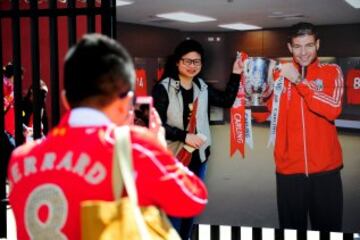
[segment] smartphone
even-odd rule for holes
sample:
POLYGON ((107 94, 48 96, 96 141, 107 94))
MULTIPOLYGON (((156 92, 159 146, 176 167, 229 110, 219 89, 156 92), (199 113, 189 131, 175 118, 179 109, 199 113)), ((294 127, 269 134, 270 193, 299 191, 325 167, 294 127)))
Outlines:
POLYGON ((134 120, 134 124, 137 125, 149 128, 150 124, 150 113, 153 106, 153 98, 149 96, 138 96, 140 97, 136 97, 136 100, 134 108, 134 114, 135 112, 134 120))

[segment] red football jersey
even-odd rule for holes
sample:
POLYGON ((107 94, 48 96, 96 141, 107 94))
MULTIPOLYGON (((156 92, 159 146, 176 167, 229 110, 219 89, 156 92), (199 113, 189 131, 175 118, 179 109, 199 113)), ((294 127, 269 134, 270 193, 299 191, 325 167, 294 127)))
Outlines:
POLYGON ((136 77, 135 94, 137 96, 146 96, 148 95, 147 90, 147 79, 146 70, 142 68, 138 68, 137 70, 136 68, 136 77))
POLYGON ((12 135, 13 137, 15 134, 15 113, 14 106, 10 106, 7 110, 4 117, 5 121, 4 126, 6 131, 12 135))
POLYGON ((13 83, 8 79, 4 77, 3 80, 3 101, 4 105, 5 121, 4 126, 5 124, 5 130, 12 135, 16 134, 15 133, 15 121, 14 102, 14 98, 13 83))
POLYGON ((350 104, 360 104, 360 69, 350 69, 347 73, 346 79, 347 95, 347 103, 350 104))
POLYGON ((164 72, 164 68, 163 67, 159 67, 157 70, 157 79, 158 81, 161 80, 162 75, 163 77, 164 72))
MULTIPOLYGON (((85 200, 114 200, 112 171, 114 170, 112 161, 113 151, 113 124, 98 124, 73 127, 68 121, 70 113, 62 119, 60 124, 49 133, 46 139, 28 143, 18 148, 14 151, 9 164, 8 173, 8 178, 10 182, 10 203, 13 209, 17 226, 17 235, 20 240, 34 239, 81 239, 80 226, 80 203, 85 200)), ((134 173, 140 206, 157 205, 170 215, 187 217, 200 213, 203 209, 207 201, 207 195, 206 188, 202 181, 178 162, 168 151, 157 145, 151 136, 144 136, 144 132, 134 129, 131 133, 134 173)), ((84 114, 83 118, 96 118, 96 117, 84 114)))
POLYGON ((9 107, 13 106, 14 102, 14 92, 13 88, 14 88, 13 84, 10 80, 5 77, 3 79, 3 84, 4 108, 5 112, 9 107))

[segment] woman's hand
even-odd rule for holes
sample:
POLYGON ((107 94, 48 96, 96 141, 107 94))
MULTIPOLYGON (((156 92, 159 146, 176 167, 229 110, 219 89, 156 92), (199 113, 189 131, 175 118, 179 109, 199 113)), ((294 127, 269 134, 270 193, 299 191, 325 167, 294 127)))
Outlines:
POLYGON ((188 133, 186 136, 185 142, 186 144, 191 146, 197 149, 199 149, 205 142, 201 137, 195 134, 188 133))
POLYGON ((296 84, 300 83, 302 79, 300 74, 293 64, 294 63, 283 63, 285 64, 281 64, 280 69, 280 75, 284 77, 294 84, 296 84))
POLYGON ((238 57, 238 59, 237 57, 233 64, 233 69, 232 73, 237 74, 241 74, 243 71, 244 67, 244 63, 241 58, 242 57, 238 57))

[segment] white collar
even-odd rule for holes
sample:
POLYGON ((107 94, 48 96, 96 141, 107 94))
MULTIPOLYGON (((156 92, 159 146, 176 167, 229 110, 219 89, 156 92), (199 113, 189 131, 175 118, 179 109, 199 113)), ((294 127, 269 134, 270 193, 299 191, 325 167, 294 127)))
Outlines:
POLYGON ((94 108, 80 107, 81 108, 76 108, 72 110, 71 110, 69 118, 69 125, 73 127, 94 126, 102 126, 112 124, 112 121, 102 112, 94 108))

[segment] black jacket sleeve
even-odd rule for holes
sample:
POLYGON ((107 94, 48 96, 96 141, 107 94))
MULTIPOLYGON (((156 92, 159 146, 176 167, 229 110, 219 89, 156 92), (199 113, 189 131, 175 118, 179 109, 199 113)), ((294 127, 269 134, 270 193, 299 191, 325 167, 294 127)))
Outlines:
POLYGON ((209 86, 208 90, 209 98, 209 105, 212 105, 225 108, 230 108, 233 104, 235 100, 238 91, 240 79, 240 75, 232 73, 230 76, 230 80, 227 84, 225 91, 221 91, 213 88, 214 87, 209 86))
MULTIPOLYGON (((187 132, 176 127, 171 126, 167 124, 167 111, 169 103, 168 95, 166 90, 163 85, 162 85, 158 83, 154 87, 152 91, 152 95, 154 102, 154 106, 157 111, 158 112, 165 130, 166 138, 167 140, 176 141, 180 141, 185 142, 185 140, 187 132)), ((180 116, 178 117, 182 117, 184 116, 180 116)))

